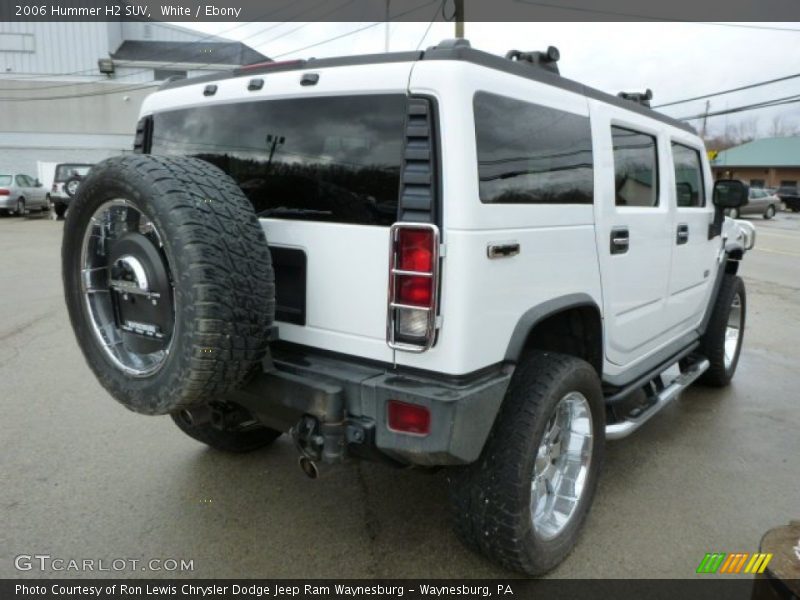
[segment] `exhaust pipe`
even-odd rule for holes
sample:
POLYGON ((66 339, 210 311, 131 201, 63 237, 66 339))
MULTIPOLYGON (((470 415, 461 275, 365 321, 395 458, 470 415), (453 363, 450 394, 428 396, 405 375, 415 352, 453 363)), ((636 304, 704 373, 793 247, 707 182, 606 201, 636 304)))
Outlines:
POLYGON ((202 405, 188 409, 184 409, 179 412, 179 416, 188 426, 198 426, 210 422, 212 418, 212 411, 208 405, 202 405))
POLYGON ((298 463, 301 469, 306 476, 313 480, 319 478, 319 469, 315 462, 305 456, 300 456, 298 463))

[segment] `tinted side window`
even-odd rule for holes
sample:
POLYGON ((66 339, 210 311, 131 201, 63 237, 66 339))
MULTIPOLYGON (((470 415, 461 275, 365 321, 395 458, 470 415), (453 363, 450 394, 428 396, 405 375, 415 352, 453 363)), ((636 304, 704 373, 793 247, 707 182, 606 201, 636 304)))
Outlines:
POLYGON ((16 179, 16 186, 21 187, 30 187, 30 186, 25 175, 17 175, 15 179, 16 179))
POLYGON ((480 197, 482 203, 512 203, 591 204, 593 200, 593 172, 590 124, 588 118, 554 109, 479 91, 474 98, 474 110, 480 197))
POLYGON ((611 126, 615 177, 615 202, 617 206, 650 207, 658 206, 658 167, 656 141, 653 136, 618 127, 611 126))
POLYGON ((701 207, 705 205, 705 199, 700 153, 695 149, 673 142, 672 150, 675 173, 677 206, 682 207, 701 207))

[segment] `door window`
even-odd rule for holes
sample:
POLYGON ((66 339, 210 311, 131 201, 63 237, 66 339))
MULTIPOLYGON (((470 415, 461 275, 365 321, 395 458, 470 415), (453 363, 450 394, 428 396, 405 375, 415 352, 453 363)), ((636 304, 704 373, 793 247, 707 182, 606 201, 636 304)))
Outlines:
POLYGON ((656 142, 655 137, 628 129, 612 126, 611 130, 612 134, 613 153, 615 180, 615 202, 618 207, 658 207, 658 168, 656 142))
POLYGON ((26 175, 17 175, 16 178, 16 185, 19 187, 32 187, 31 183, 29 179, 26 175))
POLYGON ((675 174, 677 207, 705 207, 705 197, 700 155, 696 149, 674 142, 672 146, 673 161, 675 174))

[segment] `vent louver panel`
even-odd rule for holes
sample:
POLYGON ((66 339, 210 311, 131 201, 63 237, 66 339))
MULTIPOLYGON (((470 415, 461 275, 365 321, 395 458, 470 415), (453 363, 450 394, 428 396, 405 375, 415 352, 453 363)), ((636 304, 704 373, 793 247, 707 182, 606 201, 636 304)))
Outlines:
POLYGON ((401 179, 398 220, 404 222, 414 222, 437 223, 437 200, 438 188, 433 107, 432 101, 426 98, 410 97, 405 128, 405 138, 403 164, 401 174, 401 179))

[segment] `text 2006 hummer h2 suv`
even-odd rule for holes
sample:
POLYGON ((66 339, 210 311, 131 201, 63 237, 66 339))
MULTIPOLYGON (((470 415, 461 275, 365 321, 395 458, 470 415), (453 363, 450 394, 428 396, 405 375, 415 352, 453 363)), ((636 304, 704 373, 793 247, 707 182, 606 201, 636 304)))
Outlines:
POLYGON ((723 210, 743 203, 748 191, 739 181, 713 181, 702 142, 690 128, 648 109, 649 94, 610 96, 558 76, 557 52, 511 52, 504 58, 474 50, 462 39, 415 52, 253 65, 225 75, 169 82, 144 102, 133 154, 100 162, 84 180, 68 215, 63 252, 66 301, 80 347, 101 384, 128 409, 151 415, 170 415, 186 434, 220 450, 252 451, 289 432, 299 450, 301 468, 313 478, 323 466, 354 457, 382 460, 393 466, 448 467, 455 530, 468 546, 511 568, 538 575, 557 565, 573 547, 596 488, 606 441, 629 435, 695 380, 718 386, 728 384, 737 366, 745 320, 745 290, 736 268, 755 237, 749 224, 724 218, 723 210))

